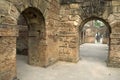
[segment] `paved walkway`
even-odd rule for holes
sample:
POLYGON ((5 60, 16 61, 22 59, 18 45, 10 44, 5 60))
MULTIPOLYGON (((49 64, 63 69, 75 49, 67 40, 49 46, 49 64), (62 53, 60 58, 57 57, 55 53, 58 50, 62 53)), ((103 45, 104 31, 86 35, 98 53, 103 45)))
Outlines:
POLYGON ((95 44, 85 44, 80 46, 81 50, 80 48, 81 57, 82 59, 77 63, 71 63, 63 62, 59 62, 47 68, 43 68, 30 66, 27 64, 27 57, 23 56, 17 56, 17 64, 18 74, 18 78, 21 80, 120 80, 120 68, 112 68, 106 67, 106 63, 105 61, 107 58, 107 53, 108 49, 107 45, 95 44))

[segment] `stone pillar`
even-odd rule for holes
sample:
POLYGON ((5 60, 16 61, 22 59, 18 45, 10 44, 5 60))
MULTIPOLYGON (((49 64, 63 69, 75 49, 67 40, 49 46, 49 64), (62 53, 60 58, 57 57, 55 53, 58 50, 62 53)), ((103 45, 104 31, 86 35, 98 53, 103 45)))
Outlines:
POLYGON ((44 38, 43 37, 45 36, 42 37, 40 32, 35 30, 33 31, 29 31, 29 35, 28 46, 28 50, 29 64, 31 65, 45 67, 46 66, 45 57, 46 53, 45 55, 46 51, 46 44, 44 38))
POLYGON ((60 37, 59 46, 59 56, 60 60, 64 61, 73 62, 78 62, 79 60, 79 45, 80 47, 79 42, 79 35, 76 30, 77 30, 75 26, 70 23, 64 23, 64 25, 63 23, 59 33, 59 39, 60 37))
POLYGON ((110 36, 110 52, 109 57, 108 66, 113 67, 120 67, 120 22, 117 22, 113 24, 112 27, 113 27, 112 32, 110 36))
POLYGON ((111 39, 110 48, 110 52, 109 59, 108 66, 115 67, 120 67, 120 34, 111 34, 111 39))
POLYGON ((18 35, 18 30, 16 26, 10 25, 0 25, 0 80, 12 80, 16 78, 17 77, 16 74, 16 38, 18 35))

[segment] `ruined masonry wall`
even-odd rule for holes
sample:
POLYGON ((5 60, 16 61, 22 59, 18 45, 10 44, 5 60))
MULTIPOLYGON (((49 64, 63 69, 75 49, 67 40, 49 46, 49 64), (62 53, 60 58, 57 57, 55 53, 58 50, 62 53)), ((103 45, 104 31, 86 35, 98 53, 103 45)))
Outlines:
POLYGON ((12 79, 17 77, 16 74, 16 38, 18 35, 18 28, 17 30, 16 25, 14 28, 12 24, 12 26, 8 25, 0 25, 0 80, 12 80, 12 79))
POLYGON ((111 31, 112 31, 110 35, 110 51, 109 55, 108 66, 115 67, 120 67, 120 1, 119 1, 115 0, 117 1, 112 1, 113 9, 113 13, 109 16, 108 20, 110 25, 112 29, 111 31))
MULTIPOLYGON (((59 24, 59 8, 60 10, 59 0, 0 0, 0 17, 3 17, 0 20, 0 24, 2 25, 6 24, 7 27, 5 28, 0 28, 0 43, 1 47, 0 54, 0 80, 14 80, 12 79, 16 78, 16 38, 18 35, 18 31, 17 26, 15 28, 14 25, 19 25, 16 23, 19 21, 17 21, 22 11, 29 7, 34 7, 40 9, 45 19, 45 23, 46 35, 46 40, 44 44, 45 45, 45 53, 41 59, 45 61, 42 62, 43 65, 44 63, 44 67, 48 67, 47 66, 52 64, 57 61, 58 61, 59 57, 58 52, 58 27, 57 27, 59 24), (44 57, 44 59, 42 59, 43 57, 44 57), (13 26, 14 28, 12 28, 13 26)), ((44 47, 42 48, 43 50, 44 48, 44 47)))
POLYGON ((60 14, 61 26, 60 24, 59 31, 59 56, 60 60, 64 61, 73 62, 77 62, 79 59, 79 42, 78 44, 79 40, 79 28, 78 28, 81 22, 81 19, 79 15, 79 10, 78 10, 80 5, 78 4, 72 4, 68 5, 61 5, 60 14))
POLYGON ((58 49, 59 48, 58 45, 59 47, 58 42, 58 32, 59 28, 58 30, 60 24, 59 13, 60 7, 59 0, 51 0, 50 5, 48 5, 48 7, 46 11, 47 15, 46 16, 46 36, 47 34, 46 39, 47 48, 46 53, 46 61, 47 59, 46 64, 47 66, 52 64, 59 60, 58 49))
POLYGON ((45 57, 44 61, 41 63, 45 65, 43 66, 47 66, 52 64, 57 61, 58 61, 59 56, 58 53, 58 38, 57 40, 58 34, 58 28, 60 20, 59 19, 59 12, 60 6, 59 2, 60 4, 59 0, 16 0, 18 1, 14 0, 5 0, 8 1, 15 5, 15 6, 18 10, 20 12, 24 11, 26 8, 30 7, 34 7, 39 9, 42 13, 45 19, 45 25, 46 33, 45 31, 46 35, 46 40, 45 42, 47 43, 42 43, 45 45, 42 47, 46 47, 44 48, 45 50, 45 55, 44 53, 43 57, 41 55, 41 59, 42 58, 44 57, 44 59, 45 57))

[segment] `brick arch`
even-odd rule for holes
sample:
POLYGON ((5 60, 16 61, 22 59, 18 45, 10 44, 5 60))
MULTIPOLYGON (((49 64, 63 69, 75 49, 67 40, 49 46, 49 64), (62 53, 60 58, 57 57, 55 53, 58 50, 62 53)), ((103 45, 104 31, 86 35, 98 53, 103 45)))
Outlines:
POLYGON ((95 20, 99 20, 103 22, 105 24, 109 31, 110 34, 111 32, 111 27, 109 23, 105 20, 101 18, 97 17, 93 17, 95 16, 88 18, 82 21, 82 22, 79 27, 79 30, 82 30, 84 26, 88 21, 95 20))
MULTIPOLYGON (((35 19, 36 18, 38 22, 37 23, 40 23, 43 24, 43 26, 45 26, 45 18, 43 14, 39 8, 36 8, 36 7, 28 7, 28 8, 24 9, 24 11, 21 12, 20 16, 24 17, 25 20, 26 20, 26 24, 28 24, 28 25, 32 25, 30 24, 31 21, 30 21, 30 17, 35 19)), ((19 23, 19 21, 18 21, 18 25, 21 25, 21 23, 19 23)), ((18 20, 19 20, 19 19, 18 20)), ((45 28, 45 27, 44 28, 45 28)))
POLYGON ((19 13, 16 7, 10 2, 4 0, 0 0, 0 5, 1 5, 0 9, 2 12, 0 14, 1 20, 0 18, 0 23, 3 24, 13 25, 17 25, 17 19, 19 15, 19 13))
POLYGON ((52 1, 42 0, 21 0, 23 1, 19 0, 15 1, 17 0, 5 0, 11 3, 16 7, 19 12, 20 13, 21 13, 26 9, 30 7, 33 7, 39 9, 45 18, 45 12, 48 7, 49 4, 47 4, 51 2, 52 1))
MULTIPOLYGON (((59 60, 59 56, 58 56, 58 47, 59 45, 58 46, 57 33, 59 33, 57 32, 58 30, 57 31, 58 27, 55 27, 58 26, 60 20, 59 20, 59 9, 60 9, 59 1, 58 0, 50 0, 48 1, 48 0, 0 0, 1 3, 3 1, 3 4, 6 4, 2 6, 7 7, 5 5, 8 5, 9 7, 8 8, 11 8, 11 6, 15 8, 12 10, 14 12, 14 10, 16 10, 16 12, 12 14, 10 14, 12 18, 14 16, 15 19, 15 23, 7 23, 7 27, 6 26, 2 28, 0 27, 0 30, 2 30, 2 32, 0 31, 0 45, 2 45, 1 48, 4 48, 2 49, 3 52, 1 52, 1 50, 0 50, 0 55, 2 58, 0 59, 0 63, 3 63, 0 65, 0 72, 2 73, 0 74, 0 80, 13 80, 13 79, 16 79, 17 76, 17 73, 16 73, 16 38, 18 37, 18 27, 20 27, 20 26, 27 26, 28 25, 28 23, 25 24, 25 25, 23 25, 24 24, 18 23, 18 21, 20 17, 19 18, 20 14, 22 14, 23 11, 23 14, 24 14, 24 10, 27 10, 28 9, 31 8, 31 7, 35 9, 34 12, 35 12, 39 10, 41 13, 39 13, 43 15, 44 18, 46 20, 43 23, 46 23, 43 25, 44 26, 43 31, 45 29, 46 30, 46 27, 47 27, 47 31, 45 31, 45 33, 43 33, 45 35, 45 37, 42 37, 42 40, 41 37, 35 36, 34 35, 32 36, 32 33, 30 37, 33 38, 31 39, 32 41, 29 41, 34 44, 34 42, 38 45, 39 45, 39 52, 41 52, 41 54, 39 56, 37 56, 37 60, 35 62, 37 61, 37 63, 36 64, 34 64, 34 62, 33 63, 32 62, 30 63, 31 65, 35 65, 35 66, 43 66, 46 67, 53 64, 59 60), (34 38, 38 39, 38 41, 35 42, 34 38), (51 1, 55 1, 52 5, 51 1), (38 60, 38 58, 40 58, 40 60, 38 60), (11 28, 11 27, 14 27, 14 28, 11 28), (1 37, 1 34, 3 37, 1 37), (44 52, 41 52, 41 51, 44 51, 44 52), (37 1, 39 1, 39 3, 37 1), (55 24, 56 22, 57 24, 55 24), (9 26, 10 28, 8 28, 9 26), (5 33, 4 31, 6 31, 5 33), (4 32, 4 34, 2 32, 4 32), (34 40, 34 42, 32 42, 34 40), (51 47, 51 45, 53 46, 51 47), (42 48, 41 47, 42 46, 42 48)), ((27 20, 28 22, 31 22, 31 20, 27 20)), ((31 25, 33 29, 33 27, 35 27, 35 26, 31 25)), ((38 32, 37 33, 42 32, 38 30, 38 32)), ((8 10, 6 12, 9 12, 8 10)), ((2 12, 0 12, 0 15, 2 12)), ((35 55, 35 58, 36 58, 36 55, 35 55)), ((0 9, 2 8, 0 7, 0 9)), ((33 57, 32 59, 34 59, 33 57)), ((39 21, 36 21, 39 22, 39 21)), ((0 3, 2 5, 2 4, 0 3)), ((29 25, 31 24, 31 23, 29 25)), ((36 31, 36 29, 35 30, 36 31)))
MULTIPOLYGON (((40 16, 41 14, 44 18, 46 16, 44 14, 46 9, 42 8, 44 7, 40 7, 30 6, 28 5, 22 9, 18 12, 22 13, 26 12, 25 11, 30 9, 36 11, 40 13, 40 16)), ((18 8, 17 7, 17 9, 18 9, 18 8)))
MULTIPOLYGON (((20 35, 20 37, 18 39, 18 45, 21 41, 26 41, 23 44, 23 45, 27 45, 28 54, 27 54, 29 58, 28 61, 30 65, 41 66, 45 66, 46 61, 45 63, 46 45, 45 46, 46 41, 46 32, 45 23, 45 19, 43 15, 39 9, 35 7, 29 7, 25 9, 21 14, 22 18, 23 16, 22 20, 18 20, 21 21, 23 20, 26 21, 25 27, 26 25, 27 29, 27 30, 23 32, 22 31, 21 29, 20 33, 21 35, 21 33, 26 35, 27 33, 27 36, 20 35), (25 39, 26 37, 26 40, 25 39)), ((21 24, 21 22, 19 22, 18 23, 20 26, 21 27, 25 25, 21 24)), ((19 48, 19 44, 18 47, 18 51, 20 47, 19 48)), ((24 31, 24 28, 23 29, 24 31)))
MULTIPOLYGON (((88 18, 83 20, 80 25, 79 28, 79 40, 81 40, 81 36, 80 35, 82 32, 82 30, 85 24, 90 21, 93 20, 99 20, 105 24, 108 30, 109 34, 108 43, 109 49, 108 50, 108 54, 107 61, 109 61, 110 55, 111 40, 110 35, 112 32, 111 26, 112 27, 110 24, 111 23, 109 23, 105 20, 101 18, 93 16, 93 17, 88 18)), ((108 62, 106 63, 108 64, 108 62)), ((81 43, 80 42, 80 44, 81 44, 81 43)))

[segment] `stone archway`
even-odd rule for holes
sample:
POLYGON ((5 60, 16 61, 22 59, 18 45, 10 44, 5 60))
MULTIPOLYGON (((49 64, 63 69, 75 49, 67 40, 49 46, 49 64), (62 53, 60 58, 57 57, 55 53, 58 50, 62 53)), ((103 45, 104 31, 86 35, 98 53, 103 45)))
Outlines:
POLYGON ((80 25, 80 29, 79 27, 80 31, 84 26, 83 25, 89 21, 92 20, 99 20, 103 22, 105 24, 111 34, 111 28, 108 22, 105 20, 101 18, 97 17, 89 17, 91 18, 84 19, 80 25))
POLYGON ((79 37, 80 41, 80 45, 86 42, 82 41, 83 37, 84 37, 83 33, 84 33, 82 30, 85 24, 90 21, 93 20, 98 20, 104 23, 105 27, 107 27, 108 35, 108 40, 107 38, 108 44, 108 56, 107 61, 109 61, 110 56, 109 58, 110 52, 110 43, 111 39, 110 41, 111 28, 108 22, 105 20, 101 18, 97 17, 92 17, 88 18, 82 21, 82 22, 79 28, 79 35, 80 39, 79 37))
POLYGON ((20 34, 18 40, 18 45, 17 44, 18 50, 22 48, 23 52, 25 51, 23 50, 29 50, 24 52, 28 52, 28 61, 30 65, 39 66, 45 66, 45 56, 46 46, 43 44, 45 44, 46 36, 45 21, 44 17, 40 10, 34 7, 28 7, 30 8, 26 8, 21 14, 19 18, 18 25, 20 25, 20 29, 19 34, 20 34), (22 46, 19 45, 20 43, 22 46))

